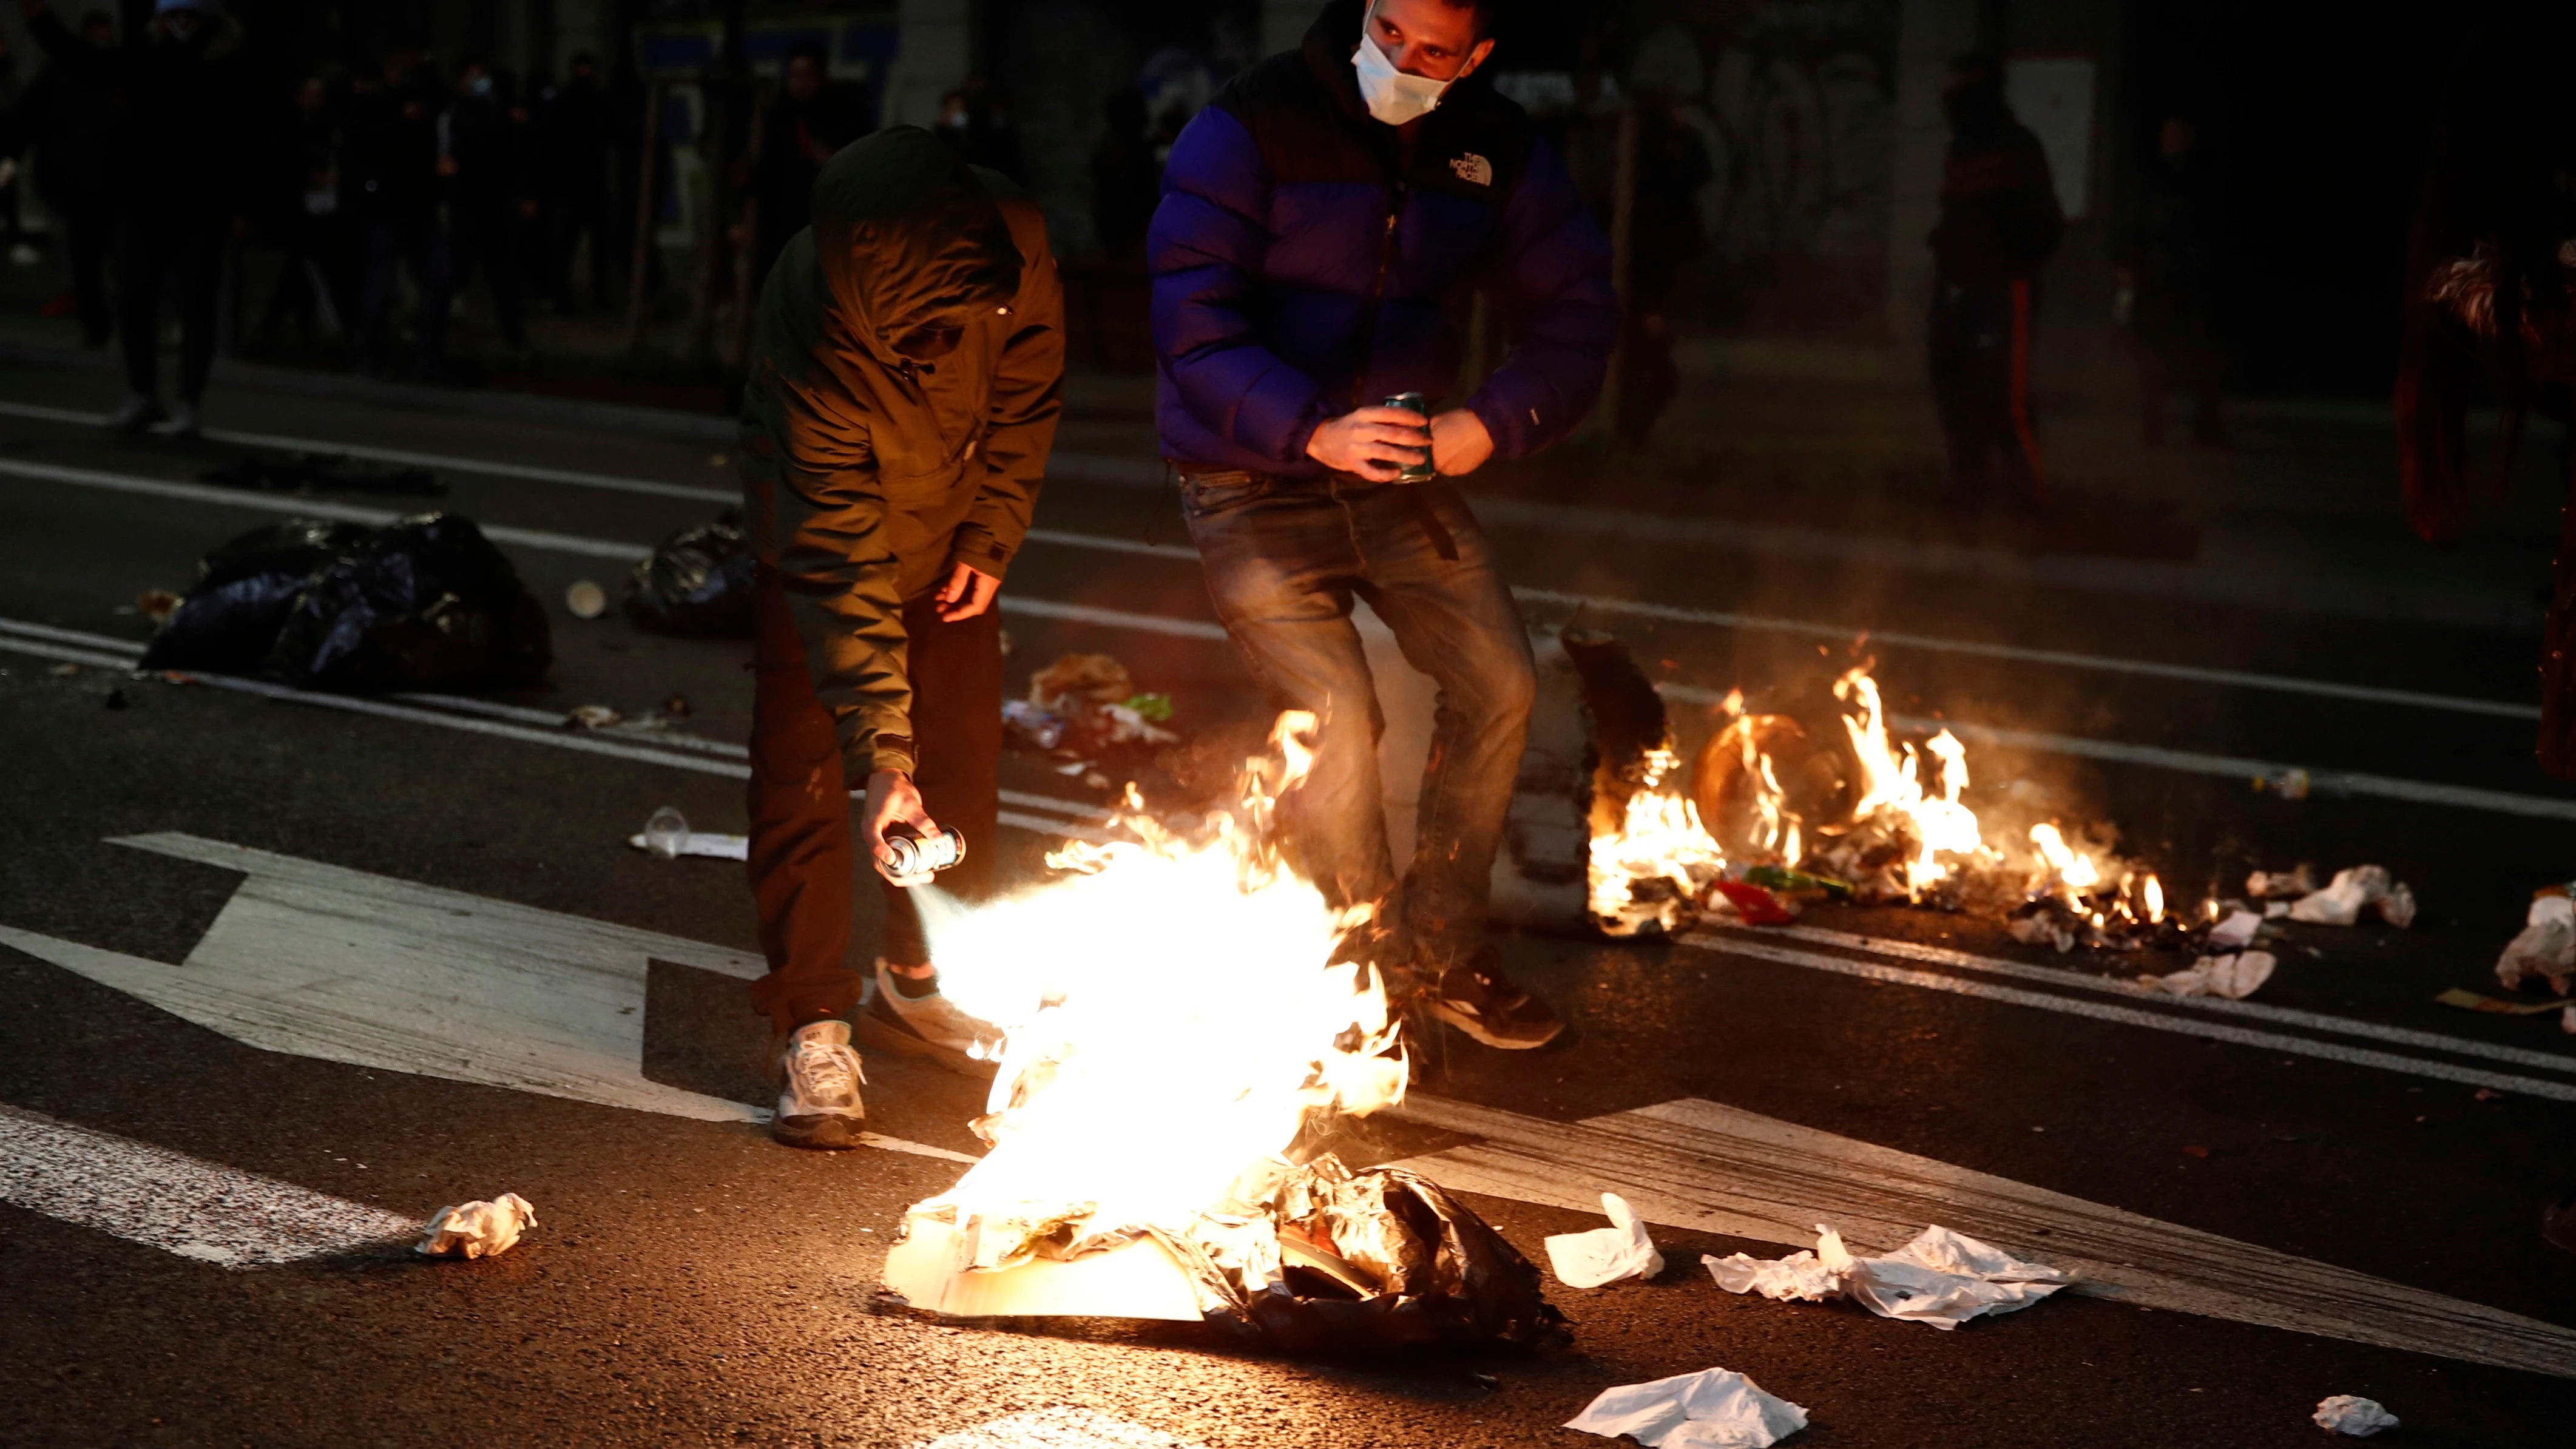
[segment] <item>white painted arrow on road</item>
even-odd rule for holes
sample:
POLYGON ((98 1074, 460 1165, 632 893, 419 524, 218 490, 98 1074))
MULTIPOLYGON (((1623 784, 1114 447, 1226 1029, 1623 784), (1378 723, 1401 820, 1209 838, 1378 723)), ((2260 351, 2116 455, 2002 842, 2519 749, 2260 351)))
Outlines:
MULTIPOLYGON (((0 926, 0 943, 145 1000, 194 1023, 266 1050, 709 1121, 765 1122, 763 1109, 655 1083, 641 1074, 648 963, 656 959, 749 980, 764 974, 763 962, 724 948, 186 835, 162 832, 110 842, 243 873, 247 877, 182 965, 176 966, 0 926)), ((942 1149, 869 1133, 870 1145, 961 1161, 973 1159, 942 1149)))

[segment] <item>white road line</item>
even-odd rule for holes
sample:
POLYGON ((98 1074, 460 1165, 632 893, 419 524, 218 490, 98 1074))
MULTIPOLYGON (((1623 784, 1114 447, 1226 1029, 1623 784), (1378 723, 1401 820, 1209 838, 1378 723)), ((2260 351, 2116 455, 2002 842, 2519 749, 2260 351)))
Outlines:
POLYGON ((2077 1274, 2074 1292, 2123 1302, 2560 1376, 2576 1378, 2576 1330, 2410 1287, 2031 1185, 1703 1100, 1682 1099, 1567 1124, 1412 1093, 1393 1114, 1478 1140, 1402 1163, 1449 1188, 1596 1214, 1601 1191, 1620 1192, 1647 1222, 1803 1248, 1813 1246, 1816 1223, 1832 1223, 1862 1252, 1886 1250, 1912 1237, 1925 1223, 1938 1223, 2077 1274))
POLYGON ((239 1270, 365 1250, 420 1234, 425 1219, 401 1215, 0 1103, 0 1201, 201 1262, 239 1270))
MULTIPOLYGON (((1514 587, 1518 599, 1669 622, 1835 640, 1862 636, 1897 647, 2216 685, 2523 720, 2539 719, 2538 705, 2286 676, 2045 649, 1655 603, 1533 587, 1514 587)), ((739 503, 739 490, 676 485, 628 477, 296 437, 215 430, 206 436, 220 442, 317 452, 336 452, 375 460, 626 493, 725 504, 739 503)), ((1189 544, 1155 542, 1043 526, 1029 530, 1030 543, 1198 562, 1197 550, 1189 544)), ((0 401, 0 414, 95 426, 103 415, 0 401)))
POLYGON ((1078 1406, 1052 1406, 1012 1414, 919 1443, 913 1449, 1205 1449, 1194 1442, 1078 1406))
POLYGON ((2149 994, 2135 980, 1989 957, 1932 945, 1806 926, 1724 927, 1715 928, 1750 937, 1786 937, 1814 943, 2153 1002, 2159 1005, 2236 1016, 2289 1026, 2486 1059, 2545 1070, 2576 1073, 2576 1055, 2534 1050, 2255 1002, 2212 997, 2181 998, 2149 994))
POLYGON ((2566 1102, 2576 1102, 2576 1084, 2509 1075, 2461 1065, 2195 1019, 2167 1013, 1985 983, 1943 973, 1920 971, 1771 945, 1734 936, 1693 933, 1676 939, 1693 948, 1884 982, 1914 986, 2190 1036, 2566 1102))
MULTIPOLYGON (((2543 818, 2576 820, 2576 801, 2155 747, 1969 723, 1893 715, 1896 726, 1927 734, 1946 727, 1966 740, 2180 772, 2246 779, 2302 770, 2325 794, 2340 791, 2397 800, 2543 818)), ((380 525, 399 516, 391 512, 285 496, 261 494, 0 459, 0 473, 144 494, 380 525)), ((1223 626, 1215 622, 1033 598, 1005 592, 998 603, 1003 613, 1208 640, 1226 639, 1223 626)), ((650 546, 495 525, 482 530, 494 542, 627 562, 650 553, 650 546)), ((1670 698, 1713 703, 1724 696, 1718 691, 1681 684, 1661 684, 1658 690, 1670 698)))

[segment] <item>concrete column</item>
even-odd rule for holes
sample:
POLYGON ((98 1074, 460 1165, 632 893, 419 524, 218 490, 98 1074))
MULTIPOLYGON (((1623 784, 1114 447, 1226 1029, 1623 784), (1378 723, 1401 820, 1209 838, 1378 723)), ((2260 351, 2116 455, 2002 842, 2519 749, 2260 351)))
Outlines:
POLYGON ((1324 7, 1325 0, 1263 0, 1261 8, 1260 35, 1261 54, 1265 56, 1299 48, 1306 32, 1324 7))
POLYGON ((900 47, 889 69, 883 112, 886 124, 935 125, 941 97, 968 77, 973 67, 971 0, 902 0, 899 13, 900 47))
POLYGON ((1918 354, 1923 344, 1933 277, 1932 259, 1925 239, 1938 218, 1938 198, 1948 135, 1939 104, 1949 58, 1977 47, 1984 7, 1980 0, 1903 0, 1900 25, 1888 251, 1887 326, 1892 343, 1904 354, 1918 354))

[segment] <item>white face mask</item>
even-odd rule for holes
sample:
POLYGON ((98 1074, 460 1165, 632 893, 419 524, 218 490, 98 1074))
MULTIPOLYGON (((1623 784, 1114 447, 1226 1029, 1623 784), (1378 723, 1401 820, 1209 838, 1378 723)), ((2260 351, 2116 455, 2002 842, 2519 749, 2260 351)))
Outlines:
POLYGON ((1359 90, 1372 117, 1386 125, 1401 126, 1434 111, 1450 82, 1409 75, 1398 71, 1367 32, 1367 23, 1364 17, 1362 37, 1353 57, 1359 90))

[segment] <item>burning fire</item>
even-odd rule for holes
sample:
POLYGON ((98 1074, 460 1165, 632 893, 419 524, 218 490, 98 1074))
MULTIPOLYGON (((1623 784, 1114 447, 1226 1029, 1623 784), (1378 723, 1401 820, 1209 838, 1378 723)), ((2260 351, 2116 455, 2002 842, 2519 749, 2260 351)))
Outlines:
POLYGON ((978 1133, 994 1148, 951 1189, 911 1210, 953 1226, 958 1269, 994 1270, 1040 1256, 1062 1259, 1152 1233, 1235 1244, 1219 1261, 1242 1257, 1243 1221, 1207 1222, 1207 1213, 1291 1145, 1310 1110, 1371 1111, 1400 1101, 1408 1069, 1375 967, 1332 964, 1333 954, 1366 912, 1340 913, 1278 857, 1272 830, 1278 797, 1305 777, 1316 720, 1310 713, 1283 713, 1271 737, 1275 758, 1246 761, 1240 803, 1181 831, 1147 816, 1132 788, 1118 822, 1135 838, 1098 846, 1075 842, 1047 859, 1067 877, 971 911, 926 891, 924 919, 945 992, 963 1009, 999 1028, 998 1071, 978 1133))
POLYGON ((1878 686, 1865 665, 1849 670, 1832 684, 1843 738, 1830 752, 1789 717, 1746 715, 1740 690, 1718 707, 1725 723, 1699 760, 1699 780, 1687 791, 1667 782, 1676 759, 1669 748, 1648 751, 1638 787, 1627 798, 1615 829, 1597 829, 1589 847, 1589 893, 1592 916, 1610 935, 1630 935, 1653 926, 1676 930, 1696 908, 1722 908, 1729 880, 1779 881, 1786 875, 1867 898, 1919 901, 1938 891, 1948 900, 1972 883, 1986 895, 2001 875, 2004 898, 2059 912, 2058 925, 2159 924, 2167 911, 2157 878, 2077 847, 2053 821, 2031 824, 2025 833, 1991 832, 1964 800, 1970 780, 1965 746, 1945 728, 1918 745, 1891 740, 1878 686), (1807 818, 1829 799, 1824 818, 1807 818))

